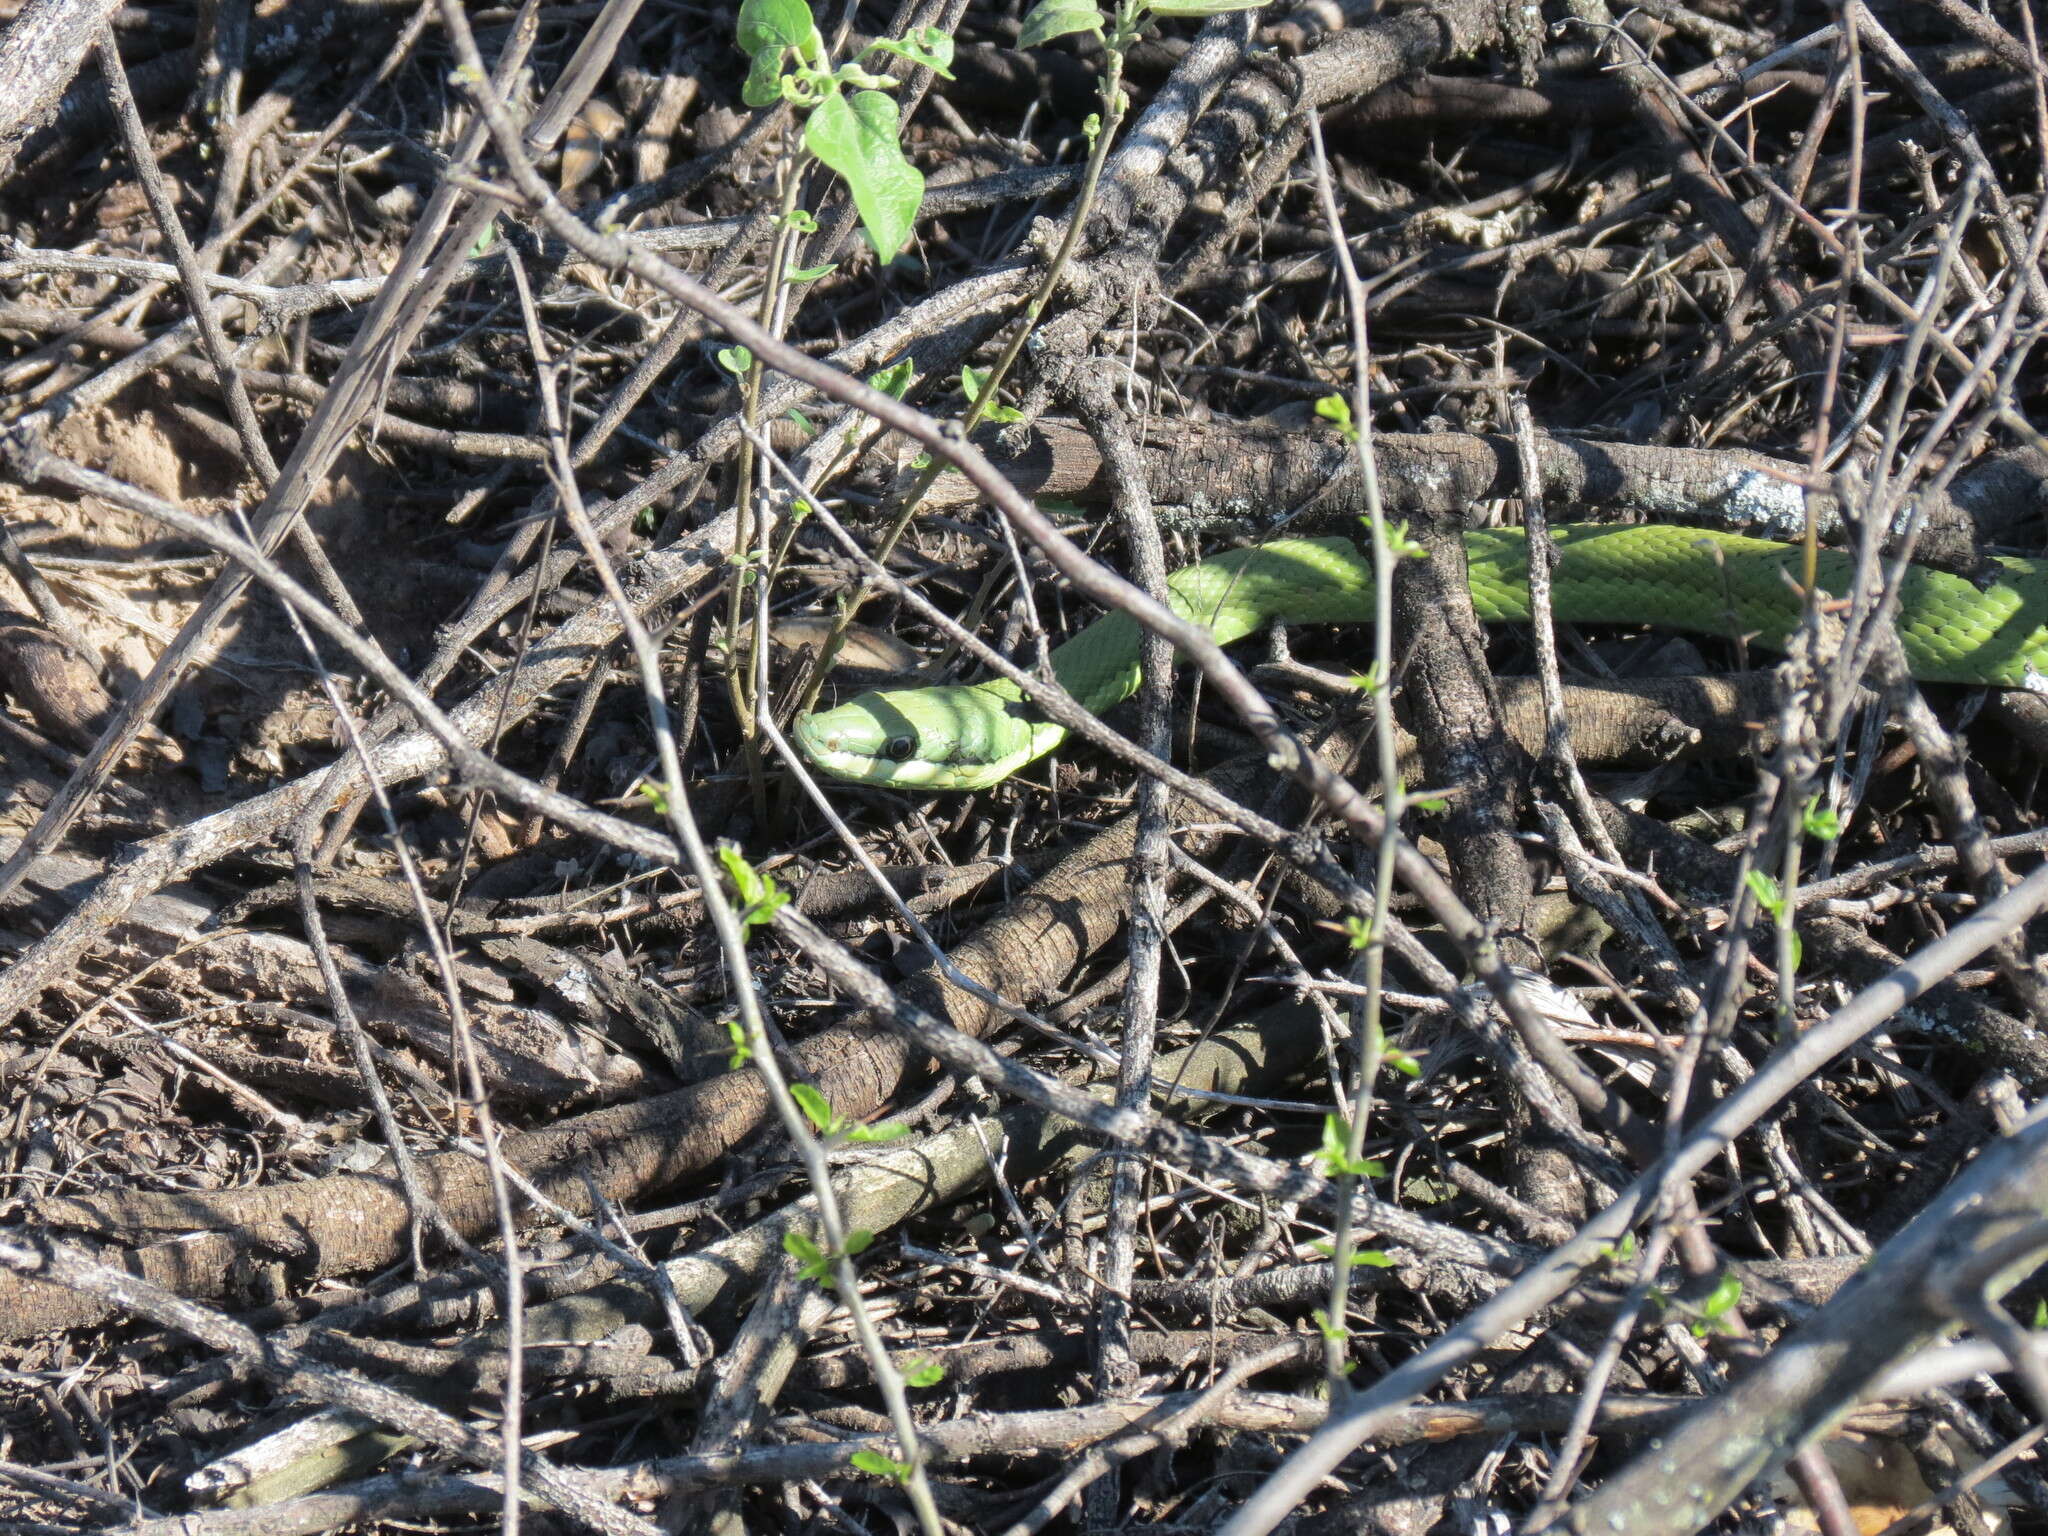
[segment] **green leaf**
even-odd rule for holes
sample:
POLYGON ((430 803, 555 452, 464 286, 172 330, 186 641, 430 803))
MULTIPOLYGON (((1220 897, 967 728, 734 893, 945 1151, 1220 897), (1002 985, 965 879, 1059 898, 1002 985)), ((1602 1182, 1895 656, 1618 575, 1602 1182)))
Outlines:
POLYGON ((805 209, 795 208, 782 218, 785 226, 799 233, 806 234, 815 233, 818 227, 815 216, 805 209))
MULTIPOLYGON (((989 389, 989 372, 963 366, 960 375, 960 388, 970 403, 979 404, 989 389)), ((1020 410, 999 404, 992 398, 982 412, 982 419, 999 424, 1021 421, 1024 415, 1020 410)))
POLYGON ((1409 536, 1409 521, 1404 520, 1387 531, 1390 550, 1396 559, 1414 559, 1421 560, 1429 558, 1427 548, 1409 536))
POLYGON ((1353 952, 1367 949, 1373 943, 1374 925, 1371 919, 1347 913, 1342 920, 1341 927, 1353 952))
POLYGON ((815 423, 802 411, 794 406, 783 412, 785 418, 800 429, 808 436, 815 436, 818 429, 815 423))
POLYGON ((860 91, 849 97, 840 92, 830 95, 811 112, 804 129, 806 145, 817 158, 847 182, 866 233, 882 261, 892 260, 907 242, 923 197, 924 177, 904 157, 898 140, 899 116, 896 102, 878 91, 860 91))
POLYGON ((719 366, 737 377, 744 377, 753 366, 754 360, 751 350, 743 345, 735 344, 720 349, 714 356, 719 366))
POLYGON ((1823 805, 1820 795, 1816 794, 1808 800, 1803 813, 1803 826, 1806 833, 1820 841, 1833 842, 1841 836, 1841 821, 1838 813, 1831 807, 1823 805))
POLYGON ((1348 1126, 1343 1117, 1333 1113, 1324 1115, 1322 1141, 1319 1156, 1328 1174, 1339 1174, 1348 1160, 1348 1126))
POLYGON ((828 1102, 816 1088, 808 1084, 796 1083, 790 1085, 789 1092, 791 1097, 818 1133, 827 1134, 833 1129, 836 1117, 828 1102))
MULTIPOLYGON (((1348 1259, 1348 1267, 1365 1266, 1379 1268, 1392 1268, 1395 1261, 1381 1250, 1353 1250, 1348 1259)), ((1334 1258, 1334 1245, 1326 1241, 1315 1241, 1310 1244, 1311 1249, 1329 1258, 1334 1258)))
POLYGON ((1418 797, 1408 802, 1414 808, 1422 811, 1427 814, 1440 814, 1447 810, 1449 803, 1447 798, 1441 796, 1418 797))
POLYGON ((864 1229, 855 1229, 847 1233, 845 1251, 848 1257, 859 1254, 871 1246, 874 1240, 874 1233, 864 1229))
POLYGON ((719 845, 718 855, 741 900, 746 903, 758 899, 762 889, 762 877, 745 858, 739 849, 728 843, 719 845))
POLYGON ((900 1483, 907 1481, 911 1471, 909 1464, 896 1461, 879 1452, 870 1449, 853 1452, 849 1459, 850 1464, 857 1469, 884 1479, 900 1483))
POLYGON ((1778 881, 1766 871, 1751 869, 1746 876, 1746 885, 1760 906, 1776 921, 1782 921, 1785 903, 1778 881))
POLYGON ((869 45, 868 51, 881 51, 896 55, 924 67, 949 80, 955 78, 949 68, 954 56, 954 39, 942 29, 927 25, 899 39, 881 39, 869 45))
POLYGON ((1345 437, 1356 440, 1357 432, 1348 400, 1341 395, 1334 394, 1320 397, 1316 402, 1314 409, 1317 416, 1332 422, 1345 437))
POLYGON ((866 382, 869 386, 898 400, 903 400, 917 376, 912 358, 906 356, 889 366, 868 375, 866 382))
POLYGON ((837 268, 838 263, 834 262, 807 268, 791 268, 785 274, 787 282, 800 283, 814 281, 827 275, 837 268))
POLYGON ((1610 1263, 1627 1263, 1635 1258, 1638 1246, 1634 1233, 1628 1233, 1617 1243, 1602 1244, 1599 1253, 1600 1259, 1610 1263))
POLYGON ((1721 1276, 1701 1306, 1702 1315, 1711 1320, 1721 1318, 1732 1310, 1740 1301, 1743 1291, 1741 1279, 1735 1272, 1729 1271, 1721 1276))
POLYGON ((729 1059, 729 1069, 736 1071, 745 1066, 753 1057, 752 1045, 746 1029, 736 1017, 725 1022, 725 1027, 734 1049, 729 1059))
POLYGON ((740 899, 740 909, 737 915, 742 927, 742 937, 749 935, 754 928, 771 922, 776 914, 790 899, 789 893, 781 889, 773 878, 754 869, 737 847, 723 842, 717 851, 740 899))
POLYGON ((665 786, 655 781, 643 780, 636 785, 637 791, 648 803, 658 816, 667 816, 669 807, 665 786))
POLYGON ((1344 1116, 1332 1113, 1325 1115, 1321 1148, 1317 1154, 1327 1174, 1333 1177, 1345 1175, 1356 1177, 1376 1178, 1384 1175, 1384 1166, 1374 1158, 1352 1158, 1349 1153, 1350 1126, 1344 1116))
POLYGON ((853 1125, 846 1131, 846 1140, 851 1143, 885 1143, 899 1139, 910 1134, 910 1128, 904 1124, 891 1122, 873 1126, 863 1125, 853 1125))
POLYGON ((743 0, 737 20, 736 37, 739 48, 750 56, 757 56, 766 51, 788 49, 803 50, 815 31, 815 21, 806 0, 743 0))
POLYGON ((903 1368, 902 1375, 906 1385, 915 1388, 929 1388, 938 1384, 945 1376, 944 1368, 938 1361, 923 1357, 903 1368))
POLYGON ((780 49, 770 48, 753 53, 749 70, 742 87, 742 100, 745 105, 756 109, 777 104, 783 97, 783 54, 780 49))
POLYGON ((1327 1312, 1319 1308, 1312 1311, 1312 1317, 1323 1337, 1327 1340, 1340 1343, 1350 1340, 1351 1332, 1344 1324, 1331 1324, 1327 1312))
POLYGON ((1262 8, 1268 0, 1148 0, 1147 8, 1153 15, 1181 18, 1204 18, 1221 14, 1262 8))
POLYGON ((828 1280, 832 1260, 811 1238, 802 1232, 791 1230, 784 1233, 783 1245, 786 1252, 798 1261, 801 1277, 809 1281, 822 1284, 828 1280))
POLYGON ((1097 6, 1077 0, 1041 0, 1024 18, 1017 45, 1020 49, 1029 49, 1069 34, 1088 32, 1100 37, 1104 32, 1105 18, 1097 6))

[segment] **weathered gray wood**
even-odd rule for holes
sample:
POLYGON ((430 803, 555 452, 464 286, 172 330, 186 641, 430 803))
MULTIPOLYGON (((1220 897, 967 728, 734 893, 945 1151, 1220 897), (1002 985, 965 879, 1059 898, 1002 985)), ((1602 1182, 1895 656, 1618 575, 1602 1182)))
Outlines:
POLYGON ((121 0, 30 0, 0 38, 0 78, 8 87, 0 96, 0 176, 7 175, 24 140, 53 116, 60 97, 121 0))

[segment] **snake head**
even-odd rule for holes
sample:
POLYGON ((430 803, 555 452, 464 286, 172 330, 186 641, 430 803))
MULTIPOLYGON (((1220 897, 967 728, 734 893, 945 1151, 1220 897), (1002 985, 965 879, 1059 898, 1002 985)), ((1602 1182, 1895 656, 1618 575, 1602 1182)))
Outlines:
POLYGON ((1044 739, 1048 726, 1034 722, 1023 706, 982 686, 949 686, 864 694, 846 704, 802 718, 793 732, 802 754, 824 774, 852 782, 908 788, 974 790, 998 783, 1057 741, 1044 739))

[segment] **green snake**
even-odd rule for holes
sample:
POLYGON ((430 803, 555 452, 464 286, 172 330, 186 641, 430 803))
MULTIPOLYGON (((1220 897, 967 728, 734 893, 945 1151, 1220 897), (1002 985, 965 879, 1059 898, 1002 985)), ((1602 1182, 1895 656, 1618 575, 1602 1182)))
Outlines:
MULTIPOLYGON (((1682 527, 1569 525, 1552 530, 1560 558, 1554 572, 1552 606, 1557 620, 1663 626, 1748 640, 1779 650, 1803 613, 1796 587, 1803 553, 1798 546, 1682 527)), ((808 761, 835 779, 908 788, 970 790, 994 785, 1059 744, 1066 731, 1038 715, 1014 683, 999 679, 975 684, 874 692, 798 721, 795 736, 808 761)), ((1896 625, 1913 674, 1923 681, 2011 687, 2039 686, 2048 668, 2048 560, 2004 558, 1996 580, 1981 589, 1966 578, 1920 566, 1907 568, 1896 625)), ((1233 551, 1181 570, 1168 579, 1171 607, 1227 645, 1271 622, 1369 622, 1373 616, 1371 562, 1349 539, 1292 539, 1233 551)), ((1105 615, 1051 653, 1051 668, 1060 685, 1087 710, 1099 714, 1135 691, 1139 681, 1139 628, 1128 614, 1105 615)), ((1529 621, 1525 536, 1516 530, 1484 530, 1464 535, 1474 613, 1490 623, 1529 621)), ((1843 593, 1853 577, 1850 556, 1824 549, 1817 572, 1822 591, 1843 593)))

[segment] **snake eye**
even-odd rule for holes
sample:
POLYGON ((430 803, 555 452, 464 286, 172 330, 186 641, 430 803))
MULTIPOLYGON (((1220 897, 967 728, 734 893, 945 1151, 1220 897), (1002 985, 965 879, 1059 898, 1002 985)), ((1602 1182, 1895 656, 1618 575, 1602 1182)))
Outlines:
POLYGON ((915 739, 908 735, 899 735, 888 739, 884 749, 884 755, 892 762, 900 763, 908 761, 913 755, 916 745, 915 739))

